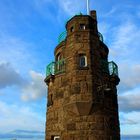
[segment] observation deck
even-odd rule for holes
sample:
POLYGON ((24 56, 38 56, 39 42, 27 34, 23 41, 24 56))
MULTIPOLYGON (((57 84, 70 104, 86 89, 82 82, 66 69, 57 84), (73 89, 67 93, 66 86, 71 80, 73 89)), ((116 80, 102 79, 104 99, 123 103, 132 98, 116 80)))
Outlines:
MULTIPOLYGON (((60 61, 52 62, 46 66, 46 77, 51 76, 49 75, 54 75, 62 73, 64 73, 66 68, 66 64, 65 59, 61 59, 60 61)), ((104 61, 101 62, 102 66, 102 71, 109 74, 109 75, 114 76, 118 76, 118 67, 116 63, 112 61, 108 62, 104 61)))
POLYGON ((101 61, 101 65, 102 73, 105 74, 106 74, 110 76, 110 81, 116 84, 117 86, 119 84, 120 80, 118 74, 118 67, 116 63, 112 61, 108 62, 103 60, 101 61))
MULTIPOLYGON (((62 34, 61 32, 58 38, 58 44, 59 44, 66 39, 67 35, 67 31, 63 31, 62 34)), ((100 41, 103 42, 104 42, 103 35, 99 32, 98 31, 98 36, 100 41)))
POLYGON ((109 75, 116 76, 118 76, 118 67, 116 63, 112 61, 108 62, 103 60, 101 62, 102 72, 109 73, 109 75))
POLYGON ((60 61, 52 62, 48 65, 47 64, 46 71, 46 77, 51 76, 49 75, 54 75, 62 73, 66 72, 65 71, 65 59, 61 59, 60 61))

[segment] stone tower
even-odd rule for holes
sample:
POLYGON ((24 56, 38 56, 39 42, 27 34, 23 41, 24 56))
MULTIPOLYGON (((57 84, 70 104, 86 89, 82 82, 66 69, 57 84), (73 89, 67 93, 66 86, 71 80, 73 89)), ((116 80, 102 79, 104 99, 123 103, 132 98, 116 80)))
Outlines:
POLYGON ((96 11, 91 11, 89 15, 77 15, 71 18, 66 24, 67 35, 64 39, 62 34, 60 37, 60 43, 56 47, 54 52, 55 56, 55 62, 50 63, 47 67, 47 74, 45 80, 48 87, 48 99, 46 119, 46 136, 45 140, 120 140, 120 131, 118 113, 117 91, 116 87, 120 81, 118 75, 118 70, 117 66, 113 61, 109 62, 108 59, 108 55, 109 51, 107 46, 104 44, 102 35, 98 32, 97 25, 96 11))

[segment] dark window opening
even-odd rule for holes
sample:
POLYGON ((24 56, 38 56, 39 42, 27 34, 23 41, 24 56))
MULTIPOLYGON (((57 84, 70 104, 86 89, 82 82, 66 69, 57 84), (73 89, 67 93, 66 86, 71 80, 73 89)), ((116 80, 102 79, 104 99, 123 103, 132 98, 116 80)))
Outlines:
POLYGON ((80 30, 85 30, 86 29, 86 25, 84 24, 80 24, 80 30))
POLYGON ((59 52, 56 57, 56 61, 60 61, 61 59, 61 54, 59 52))
POLYGON ((53 94, 49 95, 48 100, 47 107, 49 107, 53 105, 53 95, 51 95, 53 94))
POLYGON ((80 67, 87 67, 87 59, 86 55, 80 55, 79 63, 80 67))
POLYGON ((74 28, 73 25, 70 29, 71 32, 74 32, 74 28))
POLYGON ((56 70, 60 70, 61 68, 61 61, 62 57, 60 53, 58 55, 57 53, 56 60, 56 70))
POLYGON ((51 140, 60 140, 60 136, 51 136, 51 140))

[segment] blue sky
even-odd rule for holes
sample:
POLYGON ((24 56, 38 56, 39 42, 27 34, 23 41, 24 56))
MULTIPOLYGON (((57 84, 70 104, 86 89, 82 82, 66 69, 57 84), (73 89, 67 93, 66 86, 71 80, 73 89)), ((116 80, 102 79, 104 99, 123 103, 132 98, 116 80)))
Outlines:
MULTIPOLYGON (((44 131, 45 125, 46 100, 47 92, 47 88, 43 81, 45 77, 45 66, 53 60, 54 49, 58 43, 58 35, 65 30, 65 24, 68 19, 80 12, 86 15, 86 0, 31 0, 0 0, 0 115, 0 132, 5 132, 19 129, 44 131)), ((99 31, 103 34, 105 42, 108 46, 110 50, 109 59, 115 61, 119 67, 119 75, 121 79, 120 85, 118 87, 121 129, 121 133, 126 135, 135 134, 139 134, 140 130, 140 72, 140 27, 140 0, 109 0, 105 1, 91 0, 90 5, 91 9, 95 9, 97 11, 99 31)))

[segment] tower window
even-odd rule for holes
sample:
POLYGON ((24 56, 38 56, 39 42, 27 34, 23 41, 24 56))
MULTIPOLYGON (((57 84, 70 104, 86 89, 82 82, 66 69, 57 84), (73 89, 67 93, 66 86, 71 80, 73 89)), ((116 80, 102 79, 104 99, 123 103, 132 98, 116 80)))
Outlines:
POLYGON ((61 53, 57 54, 56 59, 57 62, 56 67, 57 70, 60 70, 61 65, 60 67, 61 54, 59 54, 61 53))
POLYGON ((80 24, 80 30, 85 30, 86 29, 86 25, 84 24, 80 24))
POLYGON ((60 140, 60 136, 53 136, 52 135, 51 140, 60 140))
POLYGON ((59 52, 56 57, 56 61, 60 61, 61 59, 61 54, 59 52))
POLYGON ((52 94, 48 96, 48 100, 47 107, 51 107, 49 106, 53 105, 53 95, 52 94))
POLYGON ((80 57, 79 61, 80 67, 87 67, 87 59, 86 55, 80 55, 80 57))
POLYGON ((74 32, 74 28, 73 25, 70 29, 71 32, 74 32))

